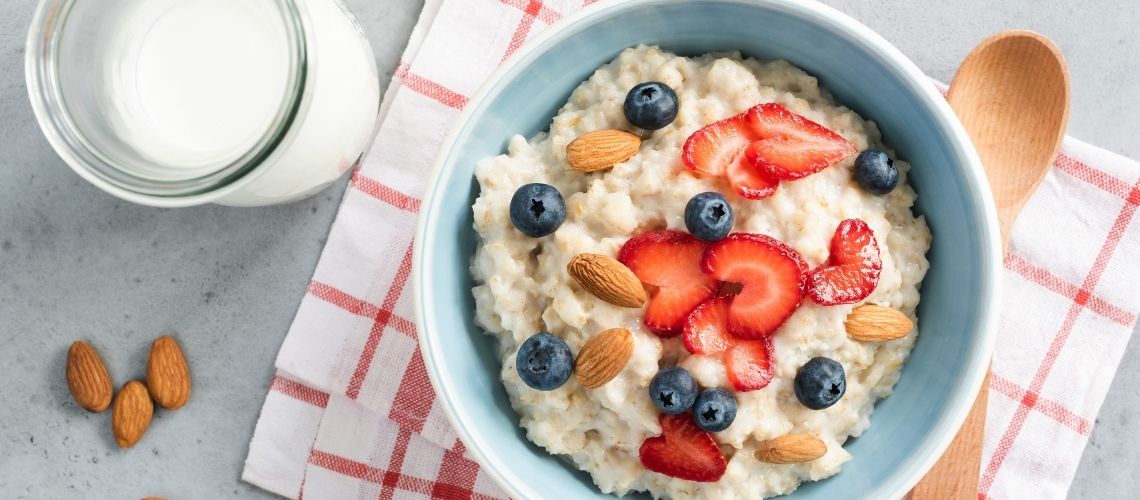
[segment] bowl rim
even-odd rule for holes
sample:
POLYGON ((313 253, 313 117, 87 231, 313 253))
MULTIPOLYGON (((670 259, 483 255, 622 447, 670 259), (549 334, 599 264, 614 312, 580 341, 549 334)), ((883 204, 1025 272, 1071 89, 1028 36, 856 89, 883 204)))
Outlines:
MULTIPOLYGON (((991 299, 1000 296, 1002 251, 995 205, 980 159, 969 136, 948 103, 924 73, 896 47, 871 29, 839 10, 817 2, 789 2, 781 0, 716 0, 722 2, 777 9, 808 19, 861 41, 866 49, 900 71, 903 80, 934 112, 932 119, 949 134, 952 143, 965 160, 964 173, 982 210, 984 226, 980 228, 983 247, 981 277, 982 294, 978 296, 980 350, 969 360, 963 375, 951 394, 949 409, 931 430, 936 439, 916 451, 915 461, 919 467, 909 467, 906 474, 878 487, 873 496, 885 498, 903 498, 939 459, 957 434, 981 389, 988 370, 996 338, 998 312, 991 299)), ((511 467, 487 455, 483 449, 492 445, 471 428, 465 407, 454 401, 455 395, 449 387, 442 384, 441 361, 435 346, 443 344, 434 338, 434 304, 424 299, 424 279, 435 273, 424 265, 425 247, 430 227, 437 225, 441 196, 436 196, 444 174, 444 166, 453 154, 455 143, 470 125, 471 118, 483 109, 504 83, 504 78, 530 63, 549 45, 574 33, 570 28, 587 21, 646 6, 675 3, 675 0, 627 0, 623 2, 608 2, 581 9, 563 18, 536 35, 495 70, 471 97, 446 136, 432 165, 417 224, 411 269, 414 314, 419 330, 418 340, 428 375, 446 417, 469 452, 492 480, 512 498, 542 498, 541 494, 526 485, 509 480, 504 471, 511 467)))

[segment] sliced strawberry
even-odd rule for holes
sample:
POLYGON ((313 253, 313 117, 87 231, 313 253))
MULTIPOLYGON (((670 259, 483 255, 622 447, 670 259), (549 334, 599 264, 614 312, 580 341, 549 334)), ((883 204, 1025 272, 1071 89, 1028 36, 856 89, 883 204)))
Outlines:
POLYGON ((729 348, 724 354, 724 362, 728 380, 736 390, 744 392, 761 389, 767 386, 774 376, 773 348, 771 338, 762 338, 764 339, 739 342, 729 348))
POLYGON ((729 333, 727 325, 730 305, 734 297, 715 297, 705 301, 690 314, 686 322, 683 339, 688 352, 708 355, 722 353, 728 380, 737 391, 751 391, 765 388, 774 376, 773 352, 771 340, 767 337, 757 340, 741 340, 734 337, 729 333))
POLYGON ((717 176, 723 175, 730 165, 740 157, 744 149, 757 138, 745 122, 745 115, 738 115, 710 124, 692 134, 683 146, 682 159, 687 169, 700 175, 717 176))
POLYGON ((855 264, 866 264, 876 268, 876 270, 881 269, 881 262, 877 242, 874 234, 866 222, 860 219, 848 219, 843 221, 838 225, 830 244, 830 250, 829 263, 838 265, 855 264))
POLYGON ((741 283, 742 289, 729 306, 728 329, 734 336, 744 339, 756 339, 771 335, 786 321, 801 303, 804 292, 807 267, 799 254, 781 242, 765 235, 745 233, 734 233, 708 247, 702 259, 701 266, 707 274, 719 280, 741 283))
POLYGON ((676 415, 660 414, 659 419, 663 435, 647 438, 641 445, 639 455, 641 462, 646 469, 671 477, 698 482, 714 482, 720 479, 727 469, 727 462, 712 436, 698 427, 688 412, 676 415))
POLYGON ((780 182, 770 177, 758 168, 752 165, 746 158, 746 154, 740 154, 735 161, 730 164, 725 172, 725 177, 736 192, 744 198, 756 200, 765 198, 774 194, 780 182))
POLYGON ((641 281, 655 288, 643 316, 643 322, 654 333, 665 337, 680 334, 686 318, 699 304, 716 293, 721 283, 701 272, 700 262, 706 245, 689 234, 676 231, 661 230, 643 233, 628 240, 618 253, 618 260, 630 268, 641 281))
POLYGON ((745 122, 758 139, 744 151, 748 161, 769 177, 778 180, 794 180, 816 173, 855 153, 855 146, 834 132, 819 124, 792 112, 782 105, 774 103, 766 103, 751 108, 745 115, 745 122))
POLYGON ((873 292, 879 280, 882 264, 877 243, 873 232, 864 221, 857 219, 848 219, 840 223, 830 243, 830 254, 828 262, 808 274, 808 292, 813 300, 820 305, 852 304, 863 300, 873 292))
POLYGON ((691 312, 686 321, 683 334, 683 341, 688 351, 694 354, 716 354, 722 352, 735 344, 737 340, 730 335, 727 329, 728 312, 732 297, 713 297, 704 302, 691 312))

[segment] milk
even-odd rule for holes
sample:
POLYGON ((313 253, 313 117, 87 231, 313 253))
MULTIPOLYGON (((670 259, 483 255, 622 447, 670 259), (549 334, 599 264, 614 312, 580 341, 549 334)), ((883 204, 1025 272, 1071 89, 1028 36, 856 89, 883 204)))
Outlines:
POLYGON ((308 196, 330 185, 359 163, 374 139, 380 98, 378 74, 371 48, 358 24, 339 0, 112 0, 96 2, 41 0, 29 31, 26 64, 31 104, 46 137, 65 162, 87 181, 123 199, 154 206, 175 207, 212 203, 249 206, 283 203, 308 196))
POLYGON ((187 178, 206 172, 236 159, 253 147, 272 125, 286 95, 290 72, 288 37, 279 14, 267 8, 268 2, 241 0, 154 0, 137 4, 137 8, 124 12, 109 52, 116 58, 107 68, 108 119, 121 139, 142 154, 166 166, 144 173, 157 178, 187 178))

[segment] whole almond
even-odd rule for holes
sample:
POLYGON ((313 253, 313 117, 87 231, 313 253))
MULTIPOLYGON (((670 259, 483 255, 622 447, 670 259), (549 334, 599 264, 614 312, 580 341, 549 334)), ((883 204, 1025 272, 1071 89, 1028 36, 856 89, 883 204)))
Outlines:
POLYGON ((94 348, 84 341, 75 341, 71 346, 68 353, 66 368, 66 377, 71 394, 78 405, 86 410, 97 413, 103 412, 110 406, 113 393, 113 386, 107 368, 94 348))
POLYGON ((614 129, 605 129, 588 133, 578 137, 568 144, 566 151, 567 161, 574 170, 588 173, 610 168, 619 163, 625 161, 636 154, 640 147, 641 139, 636 135, 625 131, 614 129))
POLYGON ((909 318, 901 312, 891 308, 868 304, 855 308, 846 320, 845 327, 849 338, 859 341, 868 342, 879 342, 899 339, 907 335, 913 329, 913 324, 909 318))
POLYGON ((148 360, 146 382, 151 397, 159 407, 170 410, 175 410, 185 405, 188 400, 191 389, 191 382, 189 370, 184 355, 175 340, 169 336, 163 336, 153 343, 148 360))
POLYGON ((567 266, 567 272, 584 288, 597 297, 609 303, 623 307, 635 308, 644 306, 648 300, 644 289, 640 281, 634 273, 622 263, 610 257, 598 254, 585 253, 577 255, 571 259, 567 266))
POLYGON ((625 328, 614 328, 600 332, 593 337, 583 346, 578 355, 575 367, 575 376, 581 386, 587 389, 593 389, 601 386, 608 382, 618 375, 625 366, 632 355, 633 347, 633 335, 625 328))
POLYGON ((117 442, 121 448, 131 448, 140 440, 148 427, 153 415, 153 404, 145 386, 141 381, 133 380, 123 386, 116 397, 112 411, 112 430, 117 442))
POLYGON ((765 462, 779 464, 801 463, 817 459, 826 454, 827 446, 820 438, 809 434, 790 434, 762 442, 754 455, 756 459, 765 462))

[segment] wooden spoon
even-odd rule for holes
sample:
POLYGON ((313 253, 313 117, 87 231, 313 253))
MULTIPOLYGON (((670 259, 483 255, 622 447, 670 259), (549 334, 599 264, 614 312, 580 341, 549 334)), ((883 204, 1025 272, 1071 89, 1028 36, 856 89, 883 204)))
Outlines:
MULTIPOLYGON (((1067 126, 1070 99, 1068 70, 1061 52, 1047 37, 1028 31, 1006 31, 994 35, 980 43, 965 59, 952 82, 947 98, 974 143, 988 178, 995 202, 1004 252, 1015 219, 1030 196, 1046 175, 1059 149, 1067 126)), ((989 378, 988 374, 972 409, 951 445, 936 464, 911 492, 911 500, 977 499, 978 492, 989 378)))

